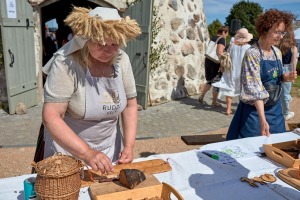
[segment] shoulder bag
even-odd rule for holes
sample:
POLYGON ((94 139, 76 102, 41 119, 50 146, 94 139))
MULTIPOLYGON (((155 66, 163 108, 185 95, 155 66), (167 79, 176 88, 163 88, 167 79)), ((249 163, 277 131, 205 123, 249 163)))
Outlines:
POLYGON ((218 41, 223 37, 220 36, 215 42, 211 40, 210 41, 207 48, 205 53, 205 57, 218 64, 220 63, 219 59, 217 55, 217 45, 218 41))
POLYGON ((219 58, 221 67, 223 67, 225 71, 228 70, 230 71, 232 68, 232 62, 230 52, 230 46, 229 46, 226 52, 223 53, 219 58))

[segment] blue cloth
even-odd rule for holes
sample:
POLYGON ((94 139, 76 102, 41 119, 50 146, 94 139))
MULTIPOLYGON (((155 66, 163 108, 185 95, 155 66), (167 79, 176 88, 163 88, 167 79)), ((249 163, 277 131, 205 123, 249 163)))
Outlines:
MULTIPOLYGON (((282 97, 281 95, 282 110, 284 115, 288 115, 290 111, 290 103, 291 97, 290 93, 292 85, 292 82, 283 82, 282 85, 282 97)), ((283 64, 290 64, 291 62, 292 56, 292 52, 291 47, 286 53, 286 54, 282 56, 282 60, 283 64)))
MULTIPOLYGON (((240 101, 236 111, 229 128, 227 135, 226 140, 231 140, 241 138, 259 136, 261 135, 260 124, 258 113, 255 106, 243 103, 244 102, 240 101)), ((273 82, 279 85, 281 84, 280 80, 282 75, 282 65, 279 61, 273 48, 272 48, 274 53, 276 57, 276 60, 267 60, 261 59, 260 64, 260 69, 261 80, 263 84, 273 82), (275 73, 278 76, 274 76, 275 73)), ((269 130, 271 134, 277 133, 281 133, 286 132, 284 118, 282 112, 281 102, 279 100, 275 105, 269 106, 265 106, 264 109, 266 119, 269 125, 269 130)), ((260 50, 261 56, 262 57, 262 53, 260 50)))
POLYGON ((282 111, 284 115, 288 115, 290 111, 290 104, 289 106, 291 98, 291 97, 290 93, 292 85, 292 82, 283 82, 282 85, 282 94, 281 99, 282 107, 282 111))

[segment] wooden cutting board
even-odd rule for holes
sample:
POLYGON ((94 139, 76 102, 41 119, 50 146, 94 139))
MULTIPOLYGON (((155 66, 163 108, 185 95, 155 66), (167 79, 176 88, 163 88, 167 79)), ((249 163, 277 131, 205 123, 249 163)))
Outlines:
MULTIPOLYGON (((112 193, 125 191, 130 190, 124 186, 118 181, 111 181, 113 182, 94 183, 90 185, 89 189, 89 193, 92 199, 95 200, 100 199, 99 195, 100 196, 107 194, 111 194, 112 193)), ((161 184, 153 175, 149 174, 150 175, 146 175, 146 180, 142 182, 133 189, 135 189, 142 188, 150 186, 159 185, 161 184)))
POLYGON ((300 190, 300 182, 299 169, 295 168, 286 168, 288 169, 284 169, 277 172, 277 176, 282 180, 288 184, 294 187, 299 190, 300 190))
MULTIPOLYGON (((141 171, 146 175, 154 174, 159 173, 170 171, 172 169, 169 163, 161 159, 155 159, 151 160, 137 162, 124 164, 114 166, 114 172, 106 175, 102 175, 100 171, 95 171, 91 169, 89 170, 93 177, 96 178, 106 177, 117 176, 123 168, 124 169, 137 169, 141 171)), ((85 170, 84 174, 84 178, 81 182, 81 187, 85 187, 89 186, 94 183, 94 182, 90 180, 87 170, 85 170)))
POLYGON ((181 139, 188 145, 203 145, 217 142, 221 142, 226 140, 226 134, 203 134, 199 135, 195 135, 181 136, 181 139))

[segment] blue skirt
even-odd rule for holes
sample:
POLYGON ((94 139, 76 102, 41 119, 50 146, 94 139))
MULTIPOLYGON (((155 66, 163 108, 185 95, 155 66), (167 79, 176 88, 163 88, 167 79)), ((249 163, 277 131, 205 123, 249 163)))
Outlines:
MULTIPOLYGON (((229 128, 226 138, 226 140, 230 140, 249 137, 261 136, 260 123, 258 113, 255 106, 243 103, 241 100, 236 111, 229 128)), ((285 126, 285 122, 282 111, 281 103, 280 101, 275 105, 264 108, 265 112, 265 116, 267 121, 269 125, 269 130, 271 134, 282 133, 286 132, 285 126)))

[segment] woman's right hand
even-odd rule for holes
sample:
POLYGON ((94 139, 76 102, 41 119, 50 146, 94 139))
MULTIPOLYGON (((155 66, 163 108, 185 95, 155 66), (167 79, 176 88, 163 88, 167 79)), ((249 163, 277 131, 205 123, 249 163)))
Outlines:
POLYGON ((261 128, 261 135, 264 136, 268 136, 266 137, 270 136, 269 127, 269 125, 267 121, 266 120, 262 120, 260 124, 261 128))
POLYGON ((261 135, 263 136, 267 136, 267 138, 270 134, 269 129, 269 125, 266 119, 264 111, 264 104, 263 100, 256 100, 254 103, 257 111, 260 123, 260 127, 261 135))
POLYGON ((92 169, 96 171, 100 170, 102 174, 106 174, 112 172, 113 170, 113 166, 111 161, 107 155, 101 152, 91 149, 86 153, 86 155, 84 161, 85 163, 91 167, 92 167, 92 169))

